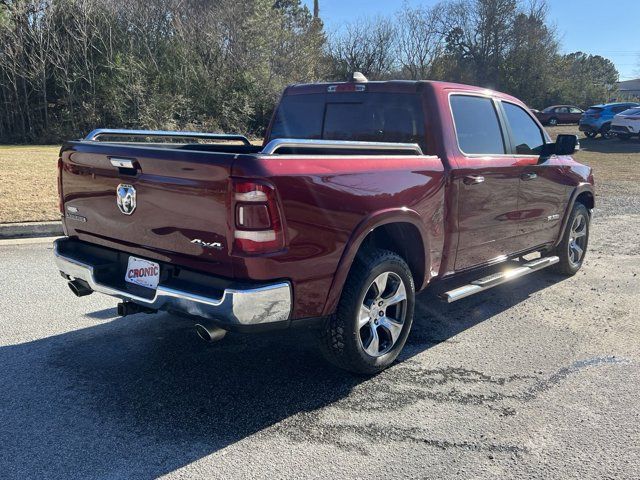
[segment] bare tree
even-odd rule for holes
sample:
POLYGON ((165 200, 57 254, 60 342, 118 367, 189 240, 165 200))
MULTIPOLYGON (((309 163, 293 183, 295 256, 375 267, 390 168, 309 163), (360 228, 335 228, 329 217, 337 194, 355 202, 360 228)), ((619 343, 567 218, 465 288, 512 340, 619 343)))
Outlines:
POLYGON ((368 76, 375 78, 383 78, 396 68, 396 55, 397 29, 391 19, 379 17, 362 19, 353 22, 346 25, 343 32, 333 38, 331 45, 331 53, 336 63, 336 69, 344 78, 357 70, 368 76))
POLYGON ((411 79, 429 79, 435 60, 441 56, 445 47, 445 36, 440 29, 442 16, 445 10, 442 4, 431 7, 422 6, 414 8, 406 4, 398 13, 397 18, 398 24, 397 51, 397 58, 404 75, 411 79))

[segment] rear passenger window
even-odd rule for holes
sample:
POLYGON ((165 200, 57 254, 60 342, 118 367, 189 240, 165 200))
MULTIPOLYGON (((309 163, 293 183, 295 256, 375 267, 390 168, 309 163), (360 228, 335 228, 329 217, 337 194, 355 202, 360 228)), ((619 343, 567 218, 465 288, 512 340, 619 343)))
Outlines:
POLYGON ((452 95, 450 100, 459 146, 462 152, 466 154, 505 154, 505 146, 496 111, 490 98, 474 96, 458 95, 452 95))
POLYGON ((541 130, 531 117, 520 107, 511 103, 503 102, 503 106, 511 129, 516 154, 524 155, 533 154, 539 154, 543 146, 546 142, 541 130))

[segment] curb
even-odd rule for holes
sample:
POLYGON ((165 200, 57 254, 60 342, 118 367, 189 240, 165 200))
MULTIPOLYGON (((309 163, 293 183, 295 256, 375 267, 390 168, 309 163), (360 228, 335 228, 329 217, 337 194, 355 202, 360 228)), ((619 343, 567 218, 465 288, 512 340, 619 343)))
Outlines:
POLYGON ((61 222, 57 221, 53 221, 51 222, 32 222, 18 223, 0 224, 0 239, 10 239, 34 237, 46 237, 63 236, 63 230, 61 222))

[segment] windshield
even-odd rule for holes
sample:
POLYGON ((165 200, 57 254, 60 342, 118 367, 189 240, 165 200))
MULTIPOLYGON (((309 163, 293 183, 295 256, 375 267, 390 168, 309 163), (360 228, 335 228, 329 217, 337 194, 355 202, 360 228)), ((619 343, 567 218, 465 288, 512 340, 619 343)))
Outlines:
POLYGON ((599 107, 589 107, 589 108, 585 113, 589 114, 593 114, 602 112, 603 110, 603 108, 599 107))
POLYGON ((543 113, 550 113, 557 107, 548 107, 543 110, 543 113))
POLYGON ((426 150, 425 130, 421 99, 417 94, 348 92, 347 93, 334 93, 290 95, 283 97, 275 117, 270 136, 270 140, 281 138, 387 142, 410 143, 417 143, 426 150))

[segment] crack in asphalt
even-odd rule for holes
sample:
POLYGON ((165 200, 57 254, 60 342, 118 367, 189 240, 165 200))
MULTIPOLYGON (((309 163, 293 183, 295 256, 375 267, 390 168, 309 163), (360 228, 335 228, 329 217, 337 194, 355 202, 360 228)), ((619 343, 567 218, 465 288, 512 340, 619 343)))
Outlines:
POLYGON ((492 409, 494 403, 509 399, 524 402, 534 399, 538 394, 544 392, 568 377, 588 367, 606 364, 629 363, 624 359, 608 356, 588 359, 574 362, 570 366, 562 368, 547 378, 531 375, 513 375, 505 377, 491 376, 478 371, 455 367, 432 369, 420 369, 418 363, 412 360, 382 374, 353 390, 355 394, 339 401, 338 407, 350 410, 370 411, 374 409, 386 409, 390 406, 399 407, 410 405, 422 400, 430 400, 442 403, 451 402, 467 405, 486 405, 492 409), (487 391, 478 393, 466 392, 457 387, 456 384, 474 384, 488 387, 487 391), (496 391, 494 387, 507 387, 515 385, 515 391, 496 391), (449 390, 438 391, 435 387, 448 385, 454 384, 449 390), (365 389, 366 395, 356 393, 365 389))
MULTIPOLYGON (((362 413, 410 407, 420 401, 429 400, 441 403, 455 403, 465 405, 483 406, 503 416, 516 415, 516 409, 508 405, 499 405, 507 401, 528 402, 586 368, 604 365, 630 364, 629 360, 612 356, 603 356, 577 361, 566 367, 562 368, 545 378, 534 375, 512 375, 503 377, 488 375, 481 372, 457 367, 430 369, 420 369, 417 362, 407 361, 387 371, 356 387, 349 396, 336 402, 332 407, 350 413, 362 413), (488 385, 490 389, 516 387, 516 392, 490 390, 484 393, 463 392, 460 385, 488 385), (454 384, 453 388, 445 391, 433 390, 446 384, 454 384)), ((464 450, 518 455, 531 452, 529 448, 517 445, 483 442, 457 441, 432 438, 426 429, 415 427, 405 428, 394 425, 366 424, 338 424, 324 421, 321 417, 322 410, 303 413, 286 420, 274 427, 275 431, 285 435, 294 441, 328 444, 360 452, 366 455, 371 454, 360 441, 352 443, 345 439, 351 435, 366 439, 364 443, 401 442, 419 443, 446 450, 452 448, 464 450)))
POLYGON ((530 452, 528 448, 509 444, 475 442, 465 441, 454 441, 430 438, 427 430, 417 427, 404 428, 396 426, 373 424, 369 423, 364 425, 322 424, 310 422, 308 417, 305 421, 300 423, 299 428, 294 432, 276 427, 277 432, 286 434, 292 441, 330 444, 350 451, 359 452, 367 456, 373 454, 365 445, 370 444, 383 444, 390 441, 422 444, 444 450, 453 448, 475 452, 483 452, 513 454, 517 455, 530 452), (344 439, 351 434, 365 438, 366 442, 349 442, 344 439))

